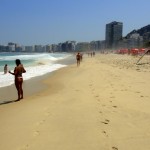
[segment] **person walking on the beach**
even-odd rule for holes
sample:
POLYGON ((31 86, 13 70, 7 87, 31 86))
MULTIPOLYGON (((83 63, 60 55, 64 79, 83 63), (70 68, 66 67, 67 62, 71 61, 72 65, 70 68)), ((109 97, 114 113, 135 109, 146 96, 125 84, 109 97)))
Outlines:
POLYGON ((20 101, 18 100, 23 99, 23 91, 22 86, 23 80, 22 73, 25 73, 26 71, 21 63, 20 59, 16 59, 15 63, 16 61, 16 66, 14 70, 14 72, 13 74, 10 70, 9 73, 15 76, 15 85, 18 93, 18 97, 17 101, 20 101))
POLYGON ((4 69, 4 74, 7 74, 8 70, 8 68, 7 64, 5 64, 4 69))
POLYGON ((76 56, 77 64, 77 66, 80 66, 80 62, 81 58, 79 51, 76 56))

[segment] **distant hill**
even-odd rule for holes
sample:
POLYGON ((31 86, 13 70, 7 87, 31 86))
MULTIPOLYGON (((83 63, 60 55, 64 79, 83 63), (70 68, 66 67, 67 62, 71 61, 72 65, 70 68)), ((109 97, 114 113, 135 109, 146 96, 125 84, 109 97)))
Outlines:
POLYGON ((132 35, 134 33, 139 33, 141 37, 142 35, 144 39, 150 39, 150 25, 146 25, 148 26, 145 26, 140 29, 131 31, 131 32, 127 34, 125 38, 129 38, 131 34, 132 35))

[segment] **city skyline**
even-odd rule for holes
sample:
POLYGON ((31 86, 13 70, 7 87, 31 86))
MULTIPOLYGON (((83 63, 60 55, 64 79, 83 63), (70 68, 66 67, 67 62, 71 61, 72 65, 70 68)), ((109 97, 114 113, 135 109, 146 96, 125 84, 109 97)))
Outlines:
POLYGON ((33 45, 40 44, 44 45, 49 44, 60 43, 66 41, 71 40, 79 42, 89 42, 93 40, 105 40, 105 25, 113 21, 123 22, 123 37, 134 29, 138 29, 149 24, 147 17, 148 13, 148 8, 150 4, 150 0, 145 0, 144 3, 140 0, 131 0, 133 1, 126 0, 122 1, 116 0, 112 2, 111 0, 101 0, 103 1, 95 0, 46 0, 25 0, 21 1, 17 0, 1 0, 0 11, 0 17, 1 21, 0 30, 0 44, 6 44, 9 42, 13 42, 18 43, 22 45, 33 45))

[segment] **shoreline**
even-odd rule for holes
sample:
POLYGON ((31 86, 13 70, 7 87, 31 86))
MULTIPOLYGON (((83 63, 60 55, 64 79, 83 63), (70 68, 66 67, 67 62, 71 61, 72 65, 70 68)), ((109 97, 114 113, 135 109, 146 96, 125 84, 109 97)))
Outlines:
MULTIPOLYGON (((46 85, 44 83, 43 85, 43 80, 44 80, 49 77, 52 73, 48 73, 48 74, 42 76, 34 77, 28 80, 25 80, 23 84, 24 96, 24 98, 28 98, 27 97, 35 94, 46 89, 46 85)), ((0 94, 1 92, 0 99, 0 105, 10 103, 15 101, 16 99, 17 101, 17 91, 14 84, 11 85, 6 87, 4 87, 0 88, 0 94)))
MULTIPOLYGON (((45 90, 47 86, 43 82, 44 80, 48 78, 52 75, 53 75, 54 72, 57 71, 56 69, 55 71, 53 71, 49 73, 47 73, 41 76, 34 77, 28 80, 24 80, 23 86, 24 94, 24 98, 26 98, 35 94, 37 94, 37 93, 45 90)), ((3 87, 0 88, 0 105, 10 103, 15 101, 16 99, 17 101, 17 91, 15 87, 14 82, 13 84, 9 86, 3 87), (8 93, 9 91, 9 95, 8 93)), ((76 61, 74 57, 74 55, 73 55, 69 57, 68 58, 56 61, 58 63, 59 63, 63 65, 68 65, 65 67, 69 67, 67 66, 72 65, 76 63, 76 61)), ((64 68, 64 67, 60 68, 58 70, 64 68)))

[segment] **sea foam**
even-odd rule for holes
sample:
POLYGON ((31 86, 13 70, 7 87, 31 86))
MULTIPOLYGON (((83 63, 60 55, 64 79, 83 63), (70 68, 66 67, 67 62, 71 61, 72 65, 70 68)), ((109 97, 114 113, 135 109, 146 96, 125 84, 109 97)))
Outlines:
MULTIPOLYGON (((24 79, 24 80, 28 80, 34 77, 41 76, 48 73, 52 72, 66 66, 67 65, 57 64, 53 64, 51 65, 40 65, 32 67, 28 67, 24 69, 26 69, 26 73, 24 73, 22 74, 24 79)), ((10 74, 9 73, 5 74, 2 72, 0 72, 0 87, 3 87, 8 86, 14 83, 14 76, 10 74)))
POLYGON ((52 72, 66 66, 67 65, 59 64, 57 62, 58 60, 65 59, 70 56, 71 56, 70 54, 58 53, 50 53, 52 54, 47 53, 39 54, 41 53, 25 54, 19 53, 21 54, 15 53, 17 54, 11 53, 6 53, 0 56, 0 77, 0 87, 3 87, 8 86, 14 83, 14 76, 8 73, 6 74, 4 74, 3 69, 3 65, 7 63, 8 63, 8 70, 12 70, 10 71, 13 72, 15 65, 15 61, 16 59, 20 59, 23 64, 25 69, 26 69, 26 73, 23 74, 23 76, 24 80, 28 80, 34 77, 41 76, 48 73, 52 72))

